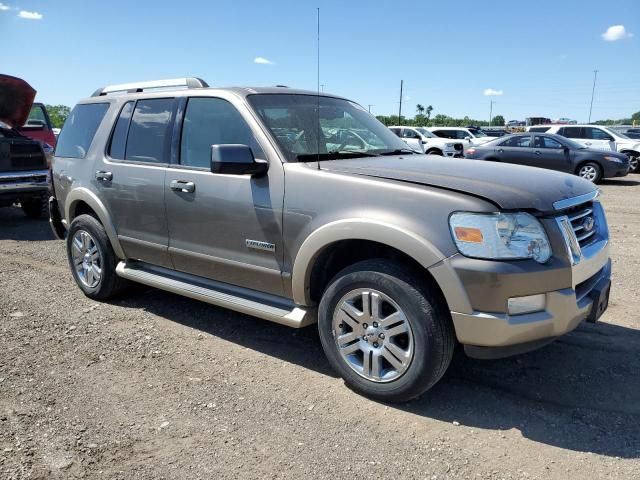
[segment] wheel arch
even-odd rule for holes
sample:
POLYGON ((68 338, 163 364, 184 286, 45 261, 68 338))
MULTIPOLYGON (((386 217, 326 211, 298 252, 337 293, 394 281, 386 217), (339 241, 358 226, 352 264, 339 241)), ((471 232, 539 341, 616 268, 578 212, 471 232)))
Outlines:
POLYGON ((88 213, 93 213, 104 227, 113 249, 118 258, 123 259, 126 257, 119 241, 115 227, 105 206, 94 193, 85 188, 78 188, 71 192, 66 199, 65 216, 69 225, 77 215, 88 213))
MULTIPOLYGON (((363 219, 347 219, 326 224, 312 232, 305 240, 296 254, 292 271, 292 290, 294 301, 302 305, 314 305, 317 292, 312 290, 312 280, 316 281, 314 269, 322 268, 331 251, 350 242, 352 247, 368 247, 367 252, 379 257, 381 252, 389 253, 394 252, 400 258, 420 268, 429 276, 428 269, 446 257, 427 240, 403 228, 386 223, 363 219)), ((371 257, 363 256, 362 248, 351 249, 350 264, 371 257)), ((327 277, 334 273, 330 267, 323 280, 328 281, 327 277)))

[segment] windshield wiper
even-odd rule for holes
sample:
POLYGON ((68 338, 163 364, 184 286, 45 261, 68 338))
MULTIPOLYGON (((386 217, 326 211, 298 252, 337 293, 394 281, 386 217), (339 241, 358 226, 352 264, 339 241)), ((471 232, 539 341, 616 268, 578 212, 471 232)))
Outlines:
POLYGON ((303 154, 297 155, 298 161, 303 161, 328 160, 332 160, 348 158, 371 157, 375 157, 379 155, 377 154, 366 152, 343 150, 334 150, 325 153, 325 152, 317 154, 318 153, 303 154))
POLYGON ((383 152, 378 155, 383 156, 399 155, 405 153, 411 154, 415 154, 418 153, 413 150, 409 149, 403 149, 396 149, 392 151, 389 151, 383 152))

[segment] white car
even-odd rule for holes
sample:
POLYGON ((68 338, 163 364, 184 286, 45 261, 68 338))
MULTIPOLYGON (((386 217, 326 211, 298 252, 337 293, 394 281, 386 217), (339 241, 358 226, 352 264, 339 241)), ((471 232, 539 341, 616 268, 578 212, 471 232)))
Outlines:
POLYGON ((455 142, 436 136, 427 129, 423 127, 392 126, 388 128, 412 148, 417 151, 429 154, 451 157, 456 157, 460 158, 464 157, 464 147, 463 142, 455 142))
POLYGON ((604 126, 594 125, 553 125, 545 131, 548 133, 561 135, 565 137, 570 138, 588 148, 602 150, 611 150, 626 154, 629 158, 630 162, 630 172, 640 172, 640 167, 639 163, 640 155, 640 141, 628 137, 622 133, 604 126))
POLYGON ((481 145, 494 139, 495 137, 489 136, 481 130, 476 128, 458 127, 431 127, 427 129, 435 135, 442 138, 455 139, 468 142, 466 144, 475 145, 481 145))

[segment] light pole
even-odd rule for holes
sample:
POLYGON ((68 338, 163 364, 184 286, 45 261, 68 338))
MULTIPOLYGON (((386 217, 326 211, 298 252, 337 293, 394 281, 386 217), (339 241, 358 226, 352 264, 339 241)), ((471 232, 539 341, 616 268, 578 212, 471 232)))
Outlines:
POLYGON ((372 104, 368 104, 368 110, 370 114, 371 112, 371 107, 376 105, 372 104))
POLYGON ((598 70, 594 70, 594 75, 592 91, 589 113, 588 123, 590 123, 591 119, 592 109, 593 104, 596 81, 598 70))
POLYGON ((401 125, 401 117, 402 105, 403 85, 403 80, 401 80, 400 87, 400 91, 399 108, 398 121, 398 125, 401 125))
POLYGON ((489 126, 491 126, 492 122, 492 109, 493 105, 495 102, 494 100, 490 100, 490 109, 489 122, 489 126))

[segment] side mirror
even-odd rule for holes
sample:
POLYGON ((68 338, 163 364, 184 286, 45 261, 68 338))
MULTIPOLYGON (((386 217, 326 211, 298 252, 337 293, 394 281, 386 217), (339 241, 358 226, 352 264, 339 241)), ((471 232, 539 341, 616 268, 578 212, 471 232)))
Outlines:
POLYGON ((268 162, 261 160, 256 160, 250 147, 246 145, 238 144, 224 144, 220 145, 211 145, 211 172, 219 174, 247 175, 256 176, 264 175, 268 170, 268 162))
POLYGON ((469 141, 471 141, 471 137, 470 136, 466 136, 465 138, 464 136, 464 140, 469 141))

